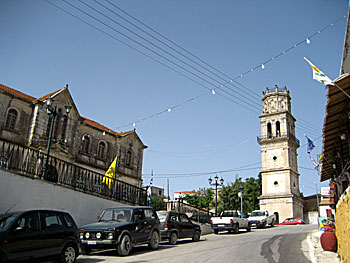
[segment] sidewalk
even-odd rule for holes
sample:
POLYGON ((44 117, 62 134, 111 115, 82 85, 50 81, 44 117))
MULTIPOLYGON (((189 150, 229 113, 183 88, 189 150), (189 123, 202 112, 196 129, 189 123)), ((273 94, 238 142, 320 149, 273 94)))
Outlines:
POLYGON ((336 252, 334 252, 324 251, 321 246, 320 239, 320 237, 323 232, 323 231, 316 230, 310 233, 309 233, 307 237, 307 241, 309 245, 310 250, 309 251, 309 255, 313 263, 331 263, 329 262, 336 263, 341 263, 341 261, 336 252))

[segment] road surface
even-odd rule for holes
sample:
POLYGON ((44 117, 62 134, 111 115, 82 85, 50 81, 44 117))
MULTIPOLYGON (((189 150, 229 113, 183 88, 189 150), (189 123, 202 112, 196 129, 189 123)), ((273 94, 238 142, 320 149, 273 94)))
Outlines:
POLYGON ((182 262, 196 262, 200 263, 209 262, 218 263, 222 262, 227 263, 231 262, 240 263, 266 262, 269 263, 289 263, 287 262, 307 263, 311 262, 309 255, 309 246, 306 240, 307 234, 318 228, 316 225, 300 225, 298 226, 276 226, 272 228, 258 229, 252 228, 251 233, 241 229, 239 234, 230 234, 226 232, 221 232, 217 235, 213 234, 202 236, 200 242, 193 242, 189 239, 179 241, 177 245, 170 245, 166 242, 162 243, 158 250, 153 251, 148 248, 147 245, 134 247, 130 255, 126 257, 122 257, 118 256, 115 250, 101 251, 93 253, 88 256, 81 256, 77 259, 77 263, 122 262, 144 263, 151 262, 181 263, 182 262))

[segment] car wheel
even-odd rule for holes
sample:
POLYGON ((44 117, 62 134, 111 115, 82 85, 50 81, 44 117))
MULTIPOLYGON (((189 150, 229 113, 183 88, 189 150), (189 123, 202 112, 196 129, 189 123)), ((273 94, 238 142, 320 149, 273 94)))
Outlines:
POLYGON ((247 232, 250 232, 251 230, 251 225, 249 223, 247 229, 246 227, 247 232))
POLYGON ((236 224, 235 223, 233 230, 235 234, 238 234, 239 232, 239 226, 236 224))
POLYGON ((159 246, 159 241, 160 243, 159 237, 159 233, 157 231, 153 231, 151 235, 151 238, 148 245, 151 249, 157 249, 159 246))
POLYGON ((274 220, 273 220, 270 225, 272 227, 274 227, 275 223, 274 220))
POLYGON ((214 233, 217 234, 218 234, 219 231, 216 229, 214 229, 214 233))
POLYGON ((66 245, 61 254, 61 262, 64 263, 73 263, 75 262, 78 255, 76 246, 72 244, 67 244, 69 245, 66 245))
POLYGON ((129 235, 123 235, 118 245, 117 250, 119 255, 121 256, 125 256, 129 255, 131 250, 132 246, 131 240, 129 235))
POLYGON ((85 255, 89 255, 90 254, 92 249, 91 246, 85 245, 81 245, 82 250, 82 254, 85 255))
POLYGON ((176 245, 177 241, 177 236, 176 232, 172 232, 169 239, 169 243, 172 245, 176 245))
POLYGON ((7 261, 6 255, 2 253, 0 253, 0 263, 6 263, 7 261))
POLYGON ((192 240, 196 242, 200 240, 200 233, 197 231, 196 231, 193 236, 192 239, 192 240))

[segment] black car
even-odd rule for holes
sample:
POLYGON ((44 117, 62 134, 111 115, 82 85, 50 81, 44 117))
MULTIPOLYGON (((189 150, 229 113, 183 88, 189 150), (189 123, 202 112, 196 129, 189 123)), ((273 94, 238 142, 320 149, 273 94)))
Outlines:
POLYGON ((13 212, 0 215, 0 262, 3 263, 8 261, 23 260, 30 263, 33 258, 50 258, 59 257, 61 262, 68 263, 74 263, 79 254, 79 232, 76 224, 70 214, 62 211, 42 210, 31 210, 27 211, 13 212))
POLYGON ((161 238, 168 240, 170 244, 176 244, 178 239, 187 238, 192 238, 193 241, 199 241, 200 239, 201 229, 199 225, 192 223, 192 222, 185 213, 171 212, 157 212, 161 224, 161 228, 160 232, 161 234, 161 238))
POLYGON ((80 238, 83 254, 89 254, 94 248, 116 248, 119 255, 124 256, 128 255, 134 245, 147 243, 151 249, 158 249, 160 238, 159 230, 160 224, 156 212, 150 207, 119 207, 104 210, 98 219, 97 223, 90 224, 80 227, 80 238))

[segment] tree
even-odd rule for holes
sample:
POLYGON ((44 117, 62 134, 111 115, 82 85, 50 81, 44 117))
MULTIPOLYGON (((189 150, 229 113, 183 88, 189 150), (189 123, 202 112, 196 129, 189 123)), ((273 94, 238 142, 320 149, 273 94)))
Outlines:
POLYGON ((218 206, 218 211, 220 212, 224 210, 241 210, 241 201, 237 194, 240 192, 240 187, 243 186, 243 212, 248 213, 254 210, 259 209, 259 202, 258 198, 261 194, 261 175, 259 174, 258 178, 251 177, 245 179, 244 183, 241 178, 237 175, 234 182, 232 182, 227 186, 222 187, 219 195, 220 199, 218 206))
POLYGON ((151 198, 151 207, 155 209, 157 211, 161 210, 165 210, 166 208, 166 204, 163 199, 158 196, 152 195, 151 198))
POLYGON ((183 199, 189 204, 197 208, 204 209, 209 209, 213 202, 213 192, 211 189, 201 188, 197 191, 193 190, 193 193, 185 195, 185 196, 183 199))

